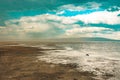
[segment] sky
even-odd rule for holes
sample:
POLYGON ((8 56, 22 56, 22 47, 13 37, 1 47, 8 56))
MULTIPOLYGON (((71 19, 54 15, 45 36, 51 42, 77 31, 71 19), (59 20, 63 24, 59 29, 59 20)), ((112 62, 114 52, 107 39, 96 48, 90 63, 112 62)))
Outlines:
POLYGON ((120 0, 0 0, 0 40, 29 40, 48 39, 48 38, 52 39, 59 38, 83 38, 81 37, 93 38, 97 37, 102 38, 106 38, 116 40, 120 40, 120 0))

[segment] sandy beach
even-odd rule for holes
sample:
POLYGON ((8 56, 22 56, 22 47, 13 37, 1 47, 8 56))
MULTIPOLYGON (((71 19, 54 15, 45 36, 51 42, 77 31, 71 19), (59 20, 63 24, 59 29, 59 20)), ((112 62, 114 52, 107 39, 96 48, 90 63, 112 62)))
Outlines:
POLYGON ((65 65, 61 64, 57 64, 47 63, 43 61, 37 60, 36 57, 37 55, 41 55, 45 54, 39 51, 45 50, 43 49, 31 47, 15 46, 10 46, 8 45, 13 45, 18 43, 2 42, 0 44, 0 79, 3 80, 97 80, 93 78, 96 76, 92 73, 85 71, 87 72, 80 72, 75 69, 77 66, 74 64, 67 64, 65 65))

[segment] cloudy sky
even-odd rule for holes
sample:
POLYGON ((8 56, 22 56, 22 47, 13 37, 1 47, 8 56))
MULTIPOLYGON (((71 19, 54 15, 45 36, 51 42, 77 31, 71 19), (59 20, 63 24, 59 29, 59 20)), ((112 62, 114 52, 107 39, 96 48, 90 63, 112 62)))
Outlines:
POLYGON ((60 38, 71 38, 90 37, 98 37, 111 39, 120 40, 120 0, 0 0, 0 40, 20 40, 18 39, 26 40, 33 39, 60 38))

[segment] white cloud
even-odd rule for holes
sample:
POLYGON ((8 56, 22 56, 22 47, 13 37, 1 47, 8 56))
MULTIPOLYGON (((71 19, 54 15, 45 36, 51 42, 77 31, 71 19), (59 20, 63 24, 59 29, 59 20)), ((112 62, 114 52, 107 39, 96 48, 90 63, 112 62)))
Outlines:
POLYGON ((61 11, 59 13, 59 11, 55 14, 59 15, 65 13, 65 11, 63 10, 61 11))
POLYGON ((66 35, 74 35, 84 33, 84 34, 89 33, 99 32, 104 31, 111 31, 112 29, 101 27, 76 27, 69 30, 66 30, 66 35))
POLYGON ((88 2, 88 3, 81 5, 76 6, 72 4, 64 5, 59 7, 59 10, 65 10, 78 11, 88 9, 97 9, 102 5, 100 3, 92 2, 88 2))
MULTIPOLYGON (((64 37, 76 37, 103 37, 113 39, 119 39, 120 41, 120 31, 117 31, 117 32, 109 28, 99 27, 91 27, 93 26, 82 27, 75 23, 80 21, 81 22, 85 23, 86 25, 91 23, 94 24, 100 24, 100 23, 112 25, 120 24, 120 17, 117 15, 120 14, 119 7, 115 6, 111 8, 117 9, 119 10, 114 12, 104 11, 98 11, 87 14, 79 14, 75 16, 57 16, 60 14, 64 14, 65 12, 65 10, 78 11, 91 9, 99 9, 101 5, 101 4, 94 2, 88 2, 88 3, 81 5, 75 5, 71 4, 60 6, 58 11, 57 11, 55 15, 51 14, 45 14, 33 16, 28 16, 22 17, 19 19, 14 20, 10 20, 5 22, 6 26, 7 27, 0 27, 0 36, 2 35, 6 35, 6 37, 10 37, 12 38, 14 37, 13 33, 14 34, 22 38, 24 35, 24 39, 26 37, 28 32, 36 33, 36 32, 40 34, 41 33, 48 34, 49 36, 49 33, 56 33, 54 28, 61 29, 61 31, 64 31, 59 35, 58 33, 58 38, 59 36, 64 37), (105 33, 102 33, 102 31, 105 31, 105 33), (64 32, 65 30, 65 34, 64 32)), ((33 1, 37 1, 35 0, 30 0, 33 1)), ((52 35, 51 37, 53 37, 52 35)))
POLYGON ((81 21, 87 24, 89 23, 93 23, 97 24, 101 23, 110 24, 120 24, 120 19, 117 15, 119 14, 119 11, 113 12, 103 11, 99 11, 101 12, 94 12, 89 14, 83 15, 79 15, 71 17, 59 16, 50 14, 46 14, 34 16, 21 17, 20 19, 14 20, 10 20, 5 23, 7 28, 3 28, 3 30, 0 26, 0 34, 5 34, 9 35, 9 33, 13 33, 20 34, 21 38, 24 34, 24 36, 27 36, 27 33, 32 32, 39 32, 43 33, 48 32, 47 34, 51 33, 51 32, 55 31, 55 27, 60 29, 64 31, 62 32, 67 31, 57 36, 66 37, 84 37, 102 37, 114 39, 120 39, 119 37, 120 32, 115 32, 112 30, 108 28, 100 27, 94 27, 90 26, 86 27, 80 27, 79 25, 75 24, 76 22, 81 21), (105 31, 106 33, 102 33, 102 31, 105 31), (112 32, 109 34, 106 32, 112 32), (96 32, 98 33, 93 33, 96 32))
POLYGON ((45 23, 47 24, 43 23, 41 23, 37 22, 39 23, 33 22, 29 23, 20 23, 19 27, 20 27, 24 30, 22 31, 29 32, 43 32, 49 29, 49 24, 45 23))
POLYGON ((64 5, 59 7, 61 11, 62 10, 73 10, 71 11, 76 10, 78 11, 79 10, 84 10, 86 8, 83 6, 76 6, 72 4, 67 4, 69 5, 64 5))
POLYGON ((14 27, 22 31, 23 29, 23 32, 44 32, 54 27, 56 27, 62 29, 69 27, 67 26, 72 26, 74 22, 75 24, 76 21, 75 20, 70 18, 71 17, 66 17, 58 16, 49 14, 45 14, 43 15, 39 15, 31 17, 30 16, 28 17, 23 17, 19 19, 15 20, 12 20, 6 21, 5 25, 6 23, 6 26, 12 27, 10 28, 14 27), (14 24, 17 23, 19 24, 14 24))
MULTIPOLYGON (((81 14, 74 16, 70 17, 60 16, 48 14, 44 15, 37 16, 32 18, 33 19, 27 18, 30 20, 27 20, 27 21, 31 20, 34 21, 38 20, 36 21, 44 21, 48 20, 57 21, 61 23, 62 24, 73 24, 79 21, 81 21, 85 23, 86 24, 92 23, 95 24, 101 24, 99 23, 107 24, 111 25, 120 24, 120 17, 117 15, 120 14, 120 11, 111 12, 105 11, 97 11, 99 12, 94 12, 89 14, 79 15, 81 14)), ((24 21, 24 18, 23 19, 24 21)))
POLYGON ((15 27, 16 31, 19 30, 17 31, 30 32, 44 32, 50 29, 51 25, 48 23, 47 22, 46 15, 41 15, 43 16, 39 15, 41 16, 26 17, 23 17, 17 20, 12 20, 6 21, 6 26, 10 27, 14 29, 15 27), (17 23, 19 24, 14 24, 17 23))
MULTIPOLYGON (((116 9, 119 11, 110 12, 105 10, 103 11, 98 11, 87 14, 81 14, 83 15, 79 14, 75 16, 69 17, 61 17, 62 22, 66 24, 70 24, 71 22, 71 24, 77 22, 77 21, 81 21, 87 24, 91 23, 95 24, 99 24, 100 23, 113 25, 116 24, 120 24, 120 17, 118 15, 120 14, 120 10, 119 7, 114 6, 112 7, 116 9)), ((68 10, 77 11, 84 10, 88 9, 85 5, 90 5, 88 6, 92 9, 98 8, 99 10, 99 8, 101 5, 101 4, 94 2, 88 2, 90 3, 86 3, 84 6, 76 6, 71 4, 62 6, 60 8, 62 11, 59 12, 59 10, 57 14, 62 14, 66 11, 63 11, 67 9, 68 10)))
POLYGON ((96 8, 97 9, 98 7, 99 9, 102 4, 94 2, 89 2, 87 3, 83 6, 87 6, 91 8, 96 8))
POLYGON ((120 7, 116 6, 112 6, 107 9, 109 11, 116 11, 120 10, 120 7))
POLYGON ((116 24, 120 24, 120 17, 117 15, 120 14, 120 11, 112 12, 104 11, 100 11, 98 12, 94 12, 89 14, 81 15, 74 16, 72 17, 75 21, 76 18, 76 21, 82 21, 87 24, 90 23, 97 24, 101 23, 113 25, 116 24))
POLYGON ((33 32, 31 31, 36 32, 43 32, 48 30, 54 26, 62 29, 70 26, 71 25, 75 25, 73 24, 79 21, 81 21, 85 23, 86 24, 92 23, 95 24, 100 24, 100 23, 113 25, 116 24, 120 24, 120 17, 118 16, 117 16, 120 12, 120 11, 112 12, 104 11, 100 11, 98 12, 94 12, 89 14, 79 15, 78 15, 71 17, 60 16, 48 14, 34 16, 32 17, 23 17, 18 20, 14 20, 8 21, 6 23, 7 26, 18 26, 23 29, 23 30, 29 32, 29 31, 33 32), (19 25, 17 24, 17 25, 13 23, 17 23, 15 22, 19 23, 19 25))
POLYGON ((79 28, 75 28, 68 30, 65 31, 67 32, 63 35, 61 36, 66 37, 75 37, 73 38, 78 37, 99 37, 111 39, 118 40, 120 40, 120 31, 115 31, 109 28, 99 27, 81 27, 79 28), (101 31, 106 31, 104 33, 101 31))
POLYGON ((98 37, 102 37, 111 39, 120 40, 120 31, 113 31, 113 32, 106 34, 100 33, 96 33, 97 38, 98 37))

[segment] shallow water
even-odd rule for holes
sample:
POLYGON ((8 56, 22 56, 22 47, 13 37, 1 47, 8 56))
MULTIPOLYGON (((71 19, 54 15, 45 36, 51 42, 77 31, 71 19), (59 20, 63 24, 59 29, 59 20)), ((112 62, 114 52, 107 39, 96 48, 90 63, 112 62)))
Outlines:
POLYGON ((88 71, 92 72, 97 75, 97 78, 103 80, 103 76, 106 74, 115 75, 107 80, 119 80, 120 78, 120 42, 80 42, 82 43, 70 44, 56 44, 52 46, 53 45, 39 45, 39 47, 46 49, 55 49, 57 50, 44 51, 45 54, 37 57, 40 61, 41 60, 51 63, 60 64, 67 64, 71 63, 73 64, 77 64, 78 67, 76 69, 80 71, 88 71))
POLYGON ((102 80, 120 80, 120 42, 100 42, 96 41, 98 42, 89 42, 71 43, 64 43, 42 44, 41 43, 35 44, 20 44, 17 46, 27 46, 36 47, 42 49, 49 49, 47 50, 41 51, 45 53, 42 55, 38 55, 37 58, 39 60, 45 61, 49 63, 60 64, 75 64, 77 65, 76 69, 79 71, 86 71, 93 72, 93 73, 98 76, 95 78, 102 80), (112 77, 110 76, 113 75, 112 77))

